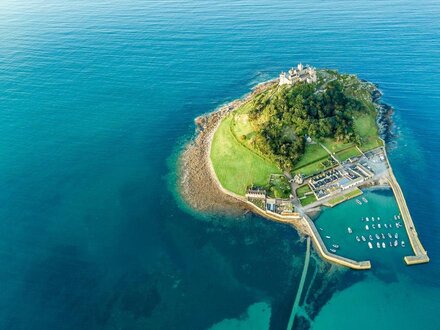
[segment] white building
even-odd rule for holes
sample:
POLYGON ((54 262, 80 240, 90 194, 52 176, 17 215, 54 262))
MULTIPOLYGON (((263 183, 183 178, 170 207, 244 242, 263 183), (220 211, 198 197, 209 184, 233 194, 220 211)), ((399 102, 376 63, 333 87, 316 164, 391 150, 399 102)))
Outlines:
POLYGON ((309 66, 304 67, 300 62, 296 68, 291 68, 288 73, 282 72, 279 78, 279 85, 292 85, 298 82, 312 83, 317 81, 317 77, 316 70, 309 66))

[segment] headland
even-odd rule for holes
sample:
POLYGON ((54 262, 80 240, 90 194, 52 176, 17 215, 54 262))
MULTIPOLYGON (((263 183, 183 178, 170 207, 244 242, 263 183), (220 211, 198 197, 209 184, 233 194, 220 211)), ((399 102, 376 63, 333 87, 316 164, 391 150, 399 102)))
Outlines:
MULTIPOLYGON (((204 212, 225 212, 249 210, 271 220, 293 225, 302 235, 311 237, 315 249, 324 260, 355 269, 368 269, 372 267, 369 260, 353 260, 338 254, 338 245, 326 245, 323 237, 310 216, 324 207, 332 207, 354 198, 360 204, 367 202, 361 191, 366 187, 385 186, 392 188, 400 212, 397 216, 402 220, 414 255, 405 256, 404 261, 409 265, 428 262, 429 258, 420 241, 400 187, 394 175, 386 153, 385 141, 389 133, 389 116, 392 108, 380 102, 381 93, 374 84, 358 79, 355 75, 341 74, 334 70, 318 69, 300 64, 286 73, 282 72, 278 78, 258 85, 247 95, 223 106, 212 113, 196 118, 197 135, 183 152, 180 164, 180 188, 183 198, 191 207, 204 212)), ((356 235, 358 242, 367 244, 371 249, 376 247, 362 235, 356 235)), ((389 242, 390 246, 404 246, 405 242, 396 240, 389 242)), ((377 241, 377 248, 385 248, 385 242, 377 241)), ((402 225, 400 221, 393 224, 398 228, 402 225)), ((352 235, 352 229, 348 226, 347 231, 352 235)))

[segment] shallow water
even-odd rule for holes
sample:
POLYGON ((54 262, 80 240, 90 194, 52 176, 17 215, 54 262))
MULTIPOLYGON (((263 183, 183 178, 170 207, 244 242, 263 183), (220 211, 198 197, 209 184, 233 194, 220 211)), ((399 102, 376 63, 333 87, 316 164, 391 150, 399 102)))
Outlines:
MULTIPOLYGON (((401 329, 409 328, 413 319, 408 309, 417 309, 420 314, 429 316, 423 328, 437 328, 439 301, 432 298, 439 286, 440 260, 438 205, 439 162, 440 54, 439 1, 404 2, 326 1, 187 1, 41 0, 21 1, 7 0, 0 2, 0 287, 0 329, 59 329, 98 328, 205 329, 224 320, 243 319, 250 307, 263 302, 270 305, 272 329, 285 328, 304 261, 305 246, 292 228, 251 216, 241 218, 201 217, 187 211, 174 196, 175 156, 184 138, 193 135, 193 118, 249 91, 250 87, 299 62, 355 73, 380 85, 386 101, 395 106, 396 137, 389 157, 404 192, 421 239, 432 260, 427 266, 405 267, 398 256, 395 268, 377 267, 368 273, 348 272, 343 281, 330 282, 332 292, 343 290, 326 304, 332 294, 319 291, 326 281, 318 275, 311 286, 309 298, 326 305, 319 317, 319 304, 307 313, 318 316, 316 326, 324 327, 342 317, 341 313, 349 300, 359 297, 358 286, 346 287, 371 275, 366 291, 376 293, 374 306, 387 305, 388 286, 399 292, 392 301, 400 313, 401 329), (420 301, 430 302, 420 310, 420 301)), ((378 327, 393 328, 393 315, 373 313, 378 327)), ((312 261, 310 277, 316 268, 312 261)))

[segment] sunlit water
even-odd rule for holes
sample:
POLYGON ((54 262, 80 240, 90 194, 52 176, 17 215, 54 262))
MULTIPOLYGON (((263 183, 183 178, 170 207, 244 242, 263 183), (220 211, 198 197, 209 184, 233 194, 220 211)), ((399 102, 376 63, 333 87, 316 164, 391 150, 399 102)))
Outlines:
MULTIPOLYGON (((88 329, 95 328, 144 329, 199 329, 244 326, 257 323, 264 329, 270 312, 270 327, 278 329, 286 327, 303 263, 305 248, 292 228, 251 216, 238 219, 196 216, 182 207, 175 193, 175 159, 180 147, 193 133, 193 118, 249 91, 250 87, 299 62, 351 72, 380 85, 385 101, 395 106, 396 137, 391 146, 390 157, 422 241, 432 260, 427 266, 405 267, 400 255, 366 273, 350 272, 346 283, 332 283, 333 292, 363 278, 361 282, 339 292, 320 310, 310 311, 316 328, 353 329, 353 324, 385 329, 438 328, 440 251, 438 210, 440 105, 440 6, 438 1, 349 1, 184 1, 74 1, 1 1, 0 7, 0 329, 88 329), (359 306, 346 315, 347 305, 355 301, 359 306)), ((306 286, 310 303, 323 283, 318 276, 311 286, 316 263, 312 260, 306 286)))

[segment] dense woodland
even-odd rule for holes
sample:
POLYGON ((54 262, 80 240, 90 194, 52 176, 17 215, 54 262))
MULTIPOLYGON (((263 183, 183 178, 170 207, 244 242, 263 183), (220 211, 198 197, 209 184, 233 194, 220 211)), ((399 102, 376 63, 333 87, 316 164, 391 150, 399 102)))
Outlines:
POLYGON ((256 98, 249 116, 252 124, 256 129, 257 134, 254 140, 254 144, 262 153, 273 156, 281 168, 291 168, 304 152, 307 135, 314 139, 327 138, 333 138, 339 141, 350 142, 358 142, 359 138, 354 131, 353 116, 358 111, 367 111, 363 103, 347 95, 344 91, 341 82, 335 80, 328 83, 323 89, 319 90, 317 84, 308 84, 302 83, 287 87, 283 87, 269 98, 261 97, 256 98))

